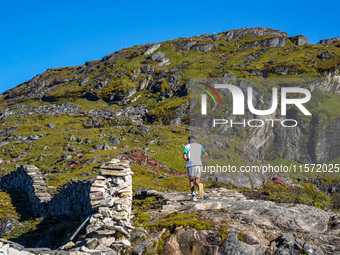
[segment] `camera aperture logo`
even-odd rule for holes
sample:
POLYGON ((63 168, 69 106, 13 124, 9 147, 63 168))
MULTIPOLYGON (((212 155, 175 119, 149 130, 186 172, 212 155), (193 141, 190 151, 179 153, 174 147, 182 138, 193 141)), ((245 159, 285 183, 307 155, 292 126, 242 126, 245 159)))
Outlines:
POLYGON ((272 87, 271 100, 271 106, 267 109, 256 109, 253 102, 254 94, 253 86, 247 87, 246 97, 241 89, 241 88, 229 83, 221 84, 217 83, 213 85, 201 82, 198 83, 205 87, 197 87, 201 93, 201 116, 208 115, 208 101, 207 96, 208 94, 213 101, 216 108, 218 104, 213 94, 219 99, 220 106, 227 105, 222 100, 220 95, 217 91, 218 89, 230 91, 232 98, 232 116, 240 116, 245 115, 245 99, 246 99, 249 112, 254 115, 260 116, 260 118, 238 121, 237 122, 232 119, 218 118, 213 118, 213 122, 212 125, 214 128, 222 125, 228 125, 232 126, 239 125, 245 127, 247 126, 257 128, 265 126, 266 123, 274 127, 276 122, 280 123, 283 127, 296 127, 299 122, 295 119, 286 119, 288 105, 293 105, 289 108, 293 108, 294 106, 306 116, 310 116, 312 115, 304 105, 311 99, 311 93, 308 89, 299 87, 280 87, 280 113, 281 117, 280 119, 270 118, 278 109, 279 103, 279 89, 276 87, 272 87))

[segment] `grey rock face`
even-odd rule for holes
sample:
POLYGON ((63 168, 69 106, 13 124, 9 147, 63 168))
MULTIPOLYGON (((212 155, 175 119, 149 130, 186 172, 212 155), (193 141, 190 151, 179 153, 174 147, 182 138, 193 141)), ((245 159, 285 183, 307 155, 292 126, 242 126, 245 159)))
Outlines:
POLYGON ((110 150, 114 148, 110 146, 109 143, 108 144, 107 142, 103 144, 101 148, 103 150, 110 150))
POLYGON ((132 232, 131 239, 132 242, 140 240, 145 240, 146 238, 146 234, 143 232, 141 231, 137 231, 133 233, 132 232))
POLYGON ((75 147, 70 147, 69 146, 68 151, 72 152, 76 151, 75 147))
POLYGON ((108 64, 112 64, 119 59, 123 58, 127 57, 126 56, 125 52, 115 52, 115 53, 105 56, 102 60, 106 62, 108 64))
POLYGON ((165 253, 170 255, 179 254, 202 254, 213 255, 218 254, 219 246, 221 242, 221 237, 216 236, 214 232, 206 230, 199 230, 190 229, 186 230, 181 230, 175 234, 170 237, 165 244, 165 253))
POLYGON ((334 37, 332 38, 320 40, 319 44, 327 45, 338 42, 340 41, 340 37, 334 37))
POLYGON ((186 41, 176 42, 175 41, 174 45, 177 51, 183 50, 184 51, 188 51, 192 48, 191 47, 197 44, 197 41, 185 40, 186 41))
POLYGON ((326 51, 324 52, 323 52, 317 55, 317 58, 322 59, 320 60, 328 59, 332 58, 334 56, 334 52, 326 51))
POLYGON ((151 55, 150 58, 152 61, 161 62, 162 62, 164 57, 165 57, 165 53, 161 52, 157 52, 157 53, 151 55))
POLYGON ((246 43, 241 47, 247 48, 264 47, 282 47, 286 45, 288 41, 284 38, 276 37, 278 38, 273 38, 261 40, 246 43))
POLYGON ((5 145, 10 143, 7 141, 1 141, 0 143, 0 147, 4 146, 5 145))
POLYGON ((210 52, 210 50, 215 46, 212 44, 203 44, 201 45, 195 45, 189 49, 192 50, 197 50, 205 53, 210 52))
POLYGON ((117 138, 113 138, 109 139, 111 143, 115 146, 119 145, 120 144, 120 140, 117 138))
POLYGON ((159 43, 155 43, 157 44, 154 44, 146 50, 144 54, 147 55, 151 54, 155 51, 160 48, 161 44, 159 43))
POLYGON ((179 83, 182 77, 180 75, 174 74, 175 75, 171 75, 167 81, 168 85, 170 86, 173 91, 178 91, 179 89, 179 83))
POLYGON ((153 61, 159 62, 158 66, 166 66, 171 64, 171 61, 167 58, 165 58, 165 53, 161 52, 157 52, 157 53, 151 55, 150 58, 153 61))
POLYGON ((33 141, 35 141, 39 139, 40 137, 37 135, 30 135, 28 138, 28 140, 33 141))
POLYGON ((73 158, 72 157, 72 155, 68 154, 66 154, 62 156, 62 160, 65 160, 73 158))
POLYGON ((80 87, 81 86, 82 86, 86 85, 89 81, 90 80, 89 77, 87 77, 83 79, 79 82, 80 87))
POLYGON ((141 255, 145 254, 146 251, 147 253, 147 249, 152 247, 153 245, 153 243, 151 239, 147 239, 144 241, 139 243, 133 247, 132 251, 132 255, 141 255))
POLYGON ((47 125, 48 128, 53 129, 55 128, 55 124, 53 123, 51 123, 47 125))
POLYGON ((203 44, 204 43, 200 44, 199 45, 197 41, 188 40, 184 40, 186 41, 175 42, 174 45, 177 51, 190 51, 197 50, 205 53, 210 51, 214 46, 214 45, 209 43, 203 44))
POLYGON ((237 238, 238 231, 229 228, 228 233, 229 231, 228 237, 228 241, 224 242, 223 246, 219 249, 220 254, 236 255, 240 254, 249 255, 263 255, 266 249, 265 246, 260 244, 250 245, 245 243, 241 241, 237 238))
POLYGON ((147 79, 144 79, 140 81, 139 84, 139 89, 140 91, 146 88, 148 84, 149 83, 147 79))
POLYGON ((302 251, 307 254, 337 254, 340 250, 340 237, 336 235, 340 234, 340 221, 337 213, 329 211, 324 211, 316 207, 298 204, 294 206, 290 204, 278 204, 267 201, 260 201, 248 200, 241 194, 235 191, 222 188, 218 189, 205 191, 204 200, 192 204, 180 202, 187 197, 187 193, 176 192, 170 193, 166 193, 150 191, 150 194, 158 195, 163 197, 165 201, 165 206, 164 204, 160 212, 166 214, 173 212, 192 213, 197 213, 207 220, 209 219, 217 222, 226 221, 229 227, 226 241, 223 243, 216 241, 217 245, 207 240, 216 240, 217 236, 217 232, 209 231, 209 234, 203 230, 182 230, 170 236, 165 245, 165 250, 170 254, 177 254, 178 251, 183 254, 188 254, 187 249, 195 250, 198 254, 265 254, 301 254, 302 251), (198 240, 204 247, 196 247, 194 240, 198 240), (214 253, 210 253, 211 250, 201 250, 199 249, 215 249, 214 253), (298 238, 295 233, 299 233, 298 238), (207 233, 210 237, 206 238, 207 233))
POLYGON ((15 227, 19 227, 23 225, 20 222, 14 218, 10 217, 3 217, 1 218, 0 219, 0 237, 3 237, 5 233, 11 232, 15 227))
POLYGON ((279 31, 280 30, 274 30, 264 27, 257 27, 255 28, 247 28, 234 30, 228 31, 225 33, 224 38, 227 41, 229 41, 233 39, 239 39, 237 40, 243 39, 246 34, 254 37, 267 36, 287 37, 287 33, 279 31))
POLYGON ((309 42, 308 38, 302 35, 296 35, 298 36, 289 37, 288 39, 296 45, 308 45, 309 43, 309 42))

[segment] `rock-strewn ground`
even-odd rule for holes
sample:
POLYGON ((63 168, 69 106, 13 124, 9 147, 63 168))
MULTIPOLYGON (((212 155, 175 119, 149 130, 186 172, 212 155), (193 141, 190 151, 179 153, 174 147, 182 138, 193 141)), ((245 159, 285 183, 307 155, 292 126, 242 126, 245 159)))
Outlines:
MULTIPOLYGON (((212 223, 211 229, 184 228, 179 226, 168 235, 164 242, 164 254, 265 254, 340 254, 340 222, 339 215, 331 211, 325 211, 315 207, 299 204, 279 204, 268 201, 246 199, 241 193, 223 188, 208 190, 203 198, 197 202, 190 202, 188 193, 183 192, 163 193, 149 191, 148 195, 157 195, 165 198, 165 204, 157 211, 149 211, 155 222, 171 213, 179 214, 197 214, 198 219, 212 223), (224 231, 224 236, 220 235, 224 231)), ((140 254, 143 249, 147 250, 148 241, 134 245, 133 254, 140 254)), ((153 237, 149 240, 154 240, 157 234, 150 233, 153 237)), ((167 230, 162 230, 165 234, 167 230)))

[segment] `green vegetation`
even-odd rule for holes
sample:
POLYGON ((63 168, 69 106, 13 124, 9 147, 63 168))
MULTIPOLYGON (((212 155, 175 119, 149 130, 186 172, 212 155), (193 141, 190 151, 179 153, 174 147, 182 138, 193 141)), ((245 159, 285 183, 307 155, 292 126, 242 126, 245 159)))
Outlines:
POLYGON ((316 186, 310 183, 298 183, 303 187, 289 186, 278 184, 269 184, 265 185, 257 191, 246 191, 245 195, 250 198, 269 200, 281 203, 304 204, 318 207, 325 210, 330 209, 332 202, 332 198, 328 195, 321 191, 316 188, 316 186))
POLYGON ((37 230, 37 226, 39 225, 39 222, 31 220, 29 220, 22 222, 23 226, 17 227, 12 231, 8 233, 5 234, 4 239, 9 239, 13 240, 13 239, 22 237, 24 235, 33 231, 37 230))
POLYGON ((162 207, 163 204, 164 206, 164 199, 158 196, 151 196, 149 197, 144 198, 146 199, 142 199, 134 198, 133 203, 133 209, 137 210, 141 210, 143 211, 151 209, 158 209, 162 207))
POLYGON ((12 217, 16 219, 19 219, 19 215, 16 211, 15 207, 13 205, 10 195, 6 192, 0 192, 0 218, 5 217, 12 217))
POLYGON ((225 240, 229 239, 228 238, 229 231, 228 233, 227 228, 223 227, 222 226, 219 230, 219 231, 217 235, 218 236, 221 238, 221 243, 220 243, 221 245, 224 244, 225 240))
POLYGON ((143 211, 141 210, 139 210, 134 213, 134 222, 135 226, 141 226, 146 223, 150 222, 150 214, 143 211))
POLYGON ((144 226, 153 231, 157 230, 161 230, 164 228, 169 229, 170 233, 174 233, 177 227, 189 228, 196 229, 210 229, 212 224, 211 222, 203 221, 198 219, 198 214, 196 213, 189 214, 183 213, 172 213, 160 220, 155 221, 157 222, 146 224, 148 225, 144 226))
POLYGON ((242 242, 244 241, 244 234, 241 232, 240 231, 237 235, 238 240, 242 242))

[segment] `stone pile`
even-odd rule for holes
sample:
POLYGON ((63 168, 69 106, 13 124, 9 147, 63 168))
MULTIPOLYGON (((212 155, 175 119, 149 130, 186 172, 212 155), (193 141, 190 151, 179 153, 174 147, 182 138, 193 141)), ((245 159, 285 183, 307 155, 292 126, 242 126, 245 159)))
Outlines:
POLYGON ((122 247, 131 245, 129 240, 130 238, 130 232, 133 228, 130 223, 132 202, 132 172, 130 168, 128 160, 123 160, 113 159, 113 160, 100 166, 100 170, 98 175, 92 184, 89 195, 90 197, 93 213, 86 228, 86 234, 85 238, 86 244, 78 249, 83 252, 91 253, 91 251, 106 251, 111 250, 119 252, 122 247))

